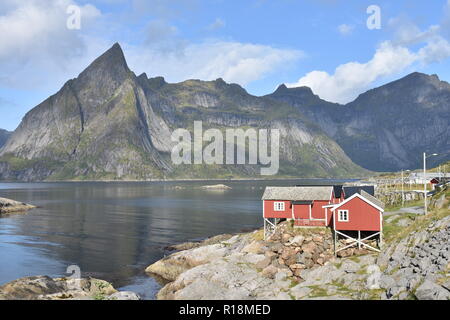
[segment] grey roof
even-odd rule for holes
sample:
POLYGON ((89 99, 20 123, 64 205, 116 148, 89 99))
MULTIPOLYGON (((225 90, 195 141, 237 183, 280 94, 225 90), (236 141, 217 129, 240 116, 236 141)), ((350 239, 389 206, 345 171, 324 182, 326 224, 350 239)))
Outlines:
POLYGON ((293 201, 298 200, 330 200, 333 186, 313 186, 279 187, 273 187, 267 186, 262 197, 262 200, 289 200, 293 201))
MULTIPOLYGON (((333 186, 334 194, 335 198, 340 198, 343 190, 343 185, 332 185, 333 186)), ((304 185, 296 185, 296 187, 311 187, 311 185, 306 185, 302 184, 304 185)), ((331 185, 325 184, 323 185, 314 185, 315 187, 320 186, 331 186, 331 185)))
POLYGON ((345 199, 349 198, 351 196, 356 193, 360 193, 361 195, 361 191, 364 191, 369 194, 373 196, 374 196, 374 186, 372 185, 369 185, 365 186, 345 186, 343 187, 345 199))
POLYGON ((376 205, 383 209, 384 209, 385 205, 383 202, 371 195, 363 190, 361 190, 360 195, 364 198, 376 205))

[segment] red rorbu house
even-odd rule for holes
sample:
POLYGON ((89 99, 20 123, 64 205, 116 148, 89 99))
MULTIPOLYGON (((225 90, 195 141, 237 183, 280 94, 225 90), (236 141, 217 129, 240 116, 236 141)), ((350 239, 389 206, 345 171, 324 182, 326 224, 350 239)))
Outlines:
POLYGON ((335 241, 335 253, 355 245, 364 246, 377 251, 379 250, 367 244, 368 240, 377 237, 378 247, 381 247, 382 233, 382 214, 384 210, 384 204, 373 196, 373 186, 358 187, 326 186, 297 186, 293 187, 267 187, 262 197, 263 203, 264 233, 265 238, 273 232, 279 222, 283 220, 292 220, 295 227, 329 227, 333 230, 335 241), (345 238, 353 240, 349 245, 339 249, 337 247, 337 238, 345 238))

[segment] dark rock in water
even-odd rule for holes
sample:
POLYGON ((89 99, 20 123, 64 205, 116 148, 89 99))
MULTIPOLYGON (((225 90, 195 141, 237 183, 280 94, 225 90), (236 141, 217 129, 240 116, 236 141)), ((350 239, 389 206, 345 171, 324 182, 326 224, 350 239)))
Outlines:
POLYGON ((138 300, 139 296, 132 292, 119 292, 113 288, 111 284, 105 281, 93 278, 74 279, 70 278, 57 278, 53 279, 47 276, 33 276, 21 278, 0 286, 0 300, 54 300, 73 299, 77 300, 94 299, 117 300, 138 300))

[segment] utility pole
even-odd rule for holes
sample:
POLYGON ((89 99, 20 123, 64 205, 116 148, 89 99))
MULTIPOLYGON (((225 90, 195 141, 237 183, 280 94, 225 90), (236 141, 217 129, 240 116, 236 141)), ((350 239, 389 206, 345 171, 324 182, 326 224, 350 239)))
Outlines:
POLYGON ((426 216, 428 212, 427 209, 427 187, 426 170, 426 159, 429 157, 433 156, 437 156, 438 154, 435 153, 431 155, 427 156, 426 155, 425 151, 423 154, 423 162, 424 168, 423 166, 424 174, 424 209, 424 213, 426 216))
POLYGON ((424 151, 423 156, 423 163, 424 183, 424 214, 427 215, 427 197, 426 180, 426 154, 424 151))
POLYGON ((402 207, 404 207, 404 183, 403 168, 401 171, 401 182, 402 198, 402 207))

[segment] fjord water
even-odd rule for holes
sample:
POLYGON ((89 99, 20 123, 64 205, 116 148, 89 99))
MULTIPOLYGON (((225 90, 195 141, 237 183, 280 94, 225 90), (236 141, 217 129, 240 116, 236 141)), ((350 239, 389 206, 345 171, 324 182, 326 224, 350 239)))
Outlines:
POLYGON ((180 182, 87 182, 35 183, 0 183, 0 196, 32 204, 39 207, 24 214, 7 215, 0 218, 0 285, 21 277, 36 275, 48 275, 52 277, 70 276, 66 272, 67 266, 76 265, 80 267, 82 276, 91 276, 109 281, 118 289, 135 291, 146 299, 152 299, 162 285, 144 273, 145 267, 166 255, 165 246, 191 240, 196 240, 223 233, 233 233, 263 226, 261 198, 265 185, 332 184, 334 180, 311 180, 180 182), (226 183, 232 190, 203 190, 201 185, 226 183))

